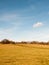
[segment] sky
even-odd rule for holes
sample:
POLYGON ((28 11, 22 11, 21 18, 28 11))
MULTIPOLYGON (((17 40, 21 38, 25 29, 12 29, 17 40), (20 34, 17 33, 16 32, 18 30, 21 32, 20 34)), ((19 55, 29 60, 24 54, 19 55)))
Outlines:
POLYGON ((17 41, 49 41, 49 0, 0 0, 0 40, 5 39, 7 39, 17 41))

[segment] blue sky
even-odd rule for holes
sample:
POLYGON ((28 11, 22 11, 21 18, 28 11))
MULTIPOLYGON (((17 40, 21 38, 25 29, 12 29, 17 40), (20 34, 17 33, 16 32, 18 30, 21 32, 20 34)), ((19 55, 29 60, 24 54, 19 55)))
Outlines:
POLYGON ((10 40, 21 41, 49 41, 49 0, 0 0, 0 40, 5 39, 5 38, 10 40))

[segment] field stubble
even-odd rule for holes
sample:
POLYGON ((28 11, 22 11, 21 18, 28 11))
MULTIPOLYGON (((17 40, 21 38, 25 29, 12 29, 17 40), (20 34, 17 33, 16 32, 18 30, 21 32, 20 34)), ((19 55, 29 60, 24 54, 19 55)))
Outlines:
POLYGON ((33 44, 0 44, 0 65, 49 65, 49 45, 45 45, 33 44))

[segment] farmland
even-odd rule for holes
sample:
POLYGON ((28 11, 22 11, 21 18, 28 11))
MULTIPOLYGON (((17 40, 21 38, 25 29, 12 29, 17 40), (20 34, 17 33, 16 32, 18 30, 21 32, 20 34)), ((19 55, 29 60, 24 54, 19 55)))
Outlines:
POLYGON ((49 45, 45 45, 35 44, 0 44, 0 65, 49 65, 49 45))

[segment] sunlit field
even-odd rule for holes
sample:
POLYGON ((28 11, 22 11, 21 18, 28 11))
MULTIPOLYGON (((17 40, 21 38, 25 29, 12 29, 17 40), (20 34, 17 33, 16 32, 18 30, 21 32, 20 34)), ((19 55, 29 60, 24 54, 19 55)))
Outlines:
POLYGON ((0 65, 49 65, 49 45, 45 45, 33 44, 0 44, 0 65))

